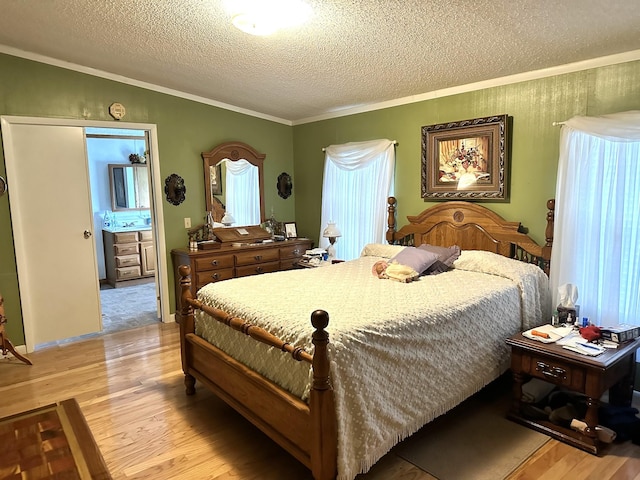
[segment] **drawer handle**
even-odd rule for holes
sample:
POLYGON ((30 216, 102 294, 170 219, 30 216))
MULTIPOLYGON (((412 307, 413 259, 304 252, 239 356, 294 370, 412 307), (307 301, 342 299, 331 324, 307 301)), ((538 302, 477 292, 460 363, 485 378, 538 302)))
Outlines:
POLYGON ((214 259, 214 260, 211 261, 211 265, 213 266, 217 266, 218 265, 218 261, 214 259))
POLYGON ((566 380, 566 372, 563 368, 557 367, 553 367, 543 362, 537 362, 536 371, 540 372, 544 375, 551 378, 558 379, 566 380))
POLYGON ((300 250, 298 249, 294 249, 293 252, 294 255, 298 255, 300 254, 300 250))
POLYGON ((262 255, 256 255, 255 254, 254 259, 259 261, 260 260, 262 259, 262 255))
POLYGON ((261 273, 265 272, 264 271, 263 267, 259 266, 257 267, 256 268, 256 272, 261 273))
POLYGON ((218 280, 219 276, 218 273, 213 273, 211 276, 212 279, 217 280, 218 280))

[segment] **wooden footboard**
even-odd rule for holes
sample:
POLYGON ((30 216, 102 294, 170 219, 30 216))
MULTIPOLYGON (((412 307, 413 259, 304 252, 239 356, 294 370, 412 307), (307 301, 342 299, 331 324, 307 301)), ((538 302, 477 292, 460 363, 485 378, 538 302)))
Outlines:
POLYGON ((325 329, 329 320, 328 314, 320 309, 312 313, 311 322, 315 330, 312 336, 315 349, 313 356, 302 349, 285 342, 266 331, 226 312, 205 305, 191 296, 190 267, 183 265, 179 267, 182 307, 175 317, 180 325, 181 356, 187 395, 194 394, 196 378, 310 469, 315 480, 335 479, 337 472, 337 441, 336 416, 333 393, 329 376, 329 362, 327 353, 328 335, 325 329), (313 383, 308 404, 239 362, 195 334, 194 309, 202 310, 216 320, 259 341, 290 354, 295 361, 305 361, 313 366, 313 383))

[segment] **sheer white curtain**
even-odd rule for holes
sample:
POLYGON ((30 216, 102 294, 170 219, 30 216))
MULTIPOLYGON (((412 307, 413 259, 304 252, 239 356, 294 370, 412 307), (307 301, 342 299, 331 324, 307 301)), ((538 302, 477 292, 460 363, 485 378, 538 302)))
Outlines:
POLYGON ((226 168, 225 182, 226 190, 226 211, 234 217, 236 226, 249 225, 257 225, 261 223, 260 214, 260 200, 259 177, 258 168, 245 159, 241 159, 235 161, 225 160, 226 168))
POLYGON ((640 110, 597 117, 575 117, 566 122, 561 131, 559 166, 556 193, 556 209, 550 280, 555 305, 557 305, 557 287, 568 282, 578 286, 580 315, 589 317, 600 326, 620 323, 640 325, 640 110))
POLYGON ((349 260, 358 257, 365 243, 385 243, 387 201, 387 197, 393 194, 393 185, 395 158, 394 142, 386 139, 361 142, 353 142, 341 145, 333 145, 326 148, 322 195, 322 206, 320 239, 319 246, 324 247, 328 246, 328 240, 322 237, 322 232, 330 221, 335 222, 342 235, 335 244, 337 259, 349 260))

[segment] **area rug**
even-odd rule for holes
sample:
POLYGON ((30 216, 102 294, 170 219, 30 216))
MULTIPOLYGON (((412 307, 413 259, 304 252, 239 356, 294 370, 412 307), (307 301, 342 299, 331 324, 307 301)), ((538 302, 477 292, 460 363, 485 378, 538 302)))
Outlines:
POLYGON ((71 399, 1 419, 0 420, 0 478, 9 480, 26 478, 34 480, 54 479, 77 480, 108 480, 112 478, 79 407, 75 399, 71 399))
POLYGON ((506 419, 511 399, 510 383, 499 379, 445 415, 432 422, 397 447, 396 454, 424 471, 441 480, 500 480, 505 478, 545 443, 549 440, 549 437, 506 419))

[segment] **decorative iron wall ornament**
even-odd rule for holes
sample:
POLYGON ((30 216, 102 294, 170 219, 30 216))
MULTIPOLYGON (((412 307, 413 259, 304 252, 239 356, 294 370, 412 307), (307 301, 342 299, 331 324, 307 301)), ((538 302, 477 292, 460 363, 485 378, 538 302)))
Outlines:
POLYGON ((186 187, 183 178, 178 175, 174 173, 169 176, 165 179, 165 186, 164 190, 166 195, 167 201, 173 205, 178 205, 182 203, 185 199, 186 193, 186 187))
POLYGON ((277 188, 279 196, 285 199, 291 195, 293 186, 291 177, 287 172, 283 172, 278 176, 277 183, 277 188))

